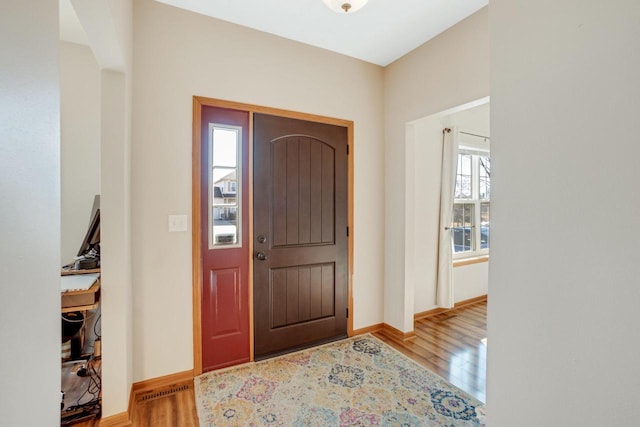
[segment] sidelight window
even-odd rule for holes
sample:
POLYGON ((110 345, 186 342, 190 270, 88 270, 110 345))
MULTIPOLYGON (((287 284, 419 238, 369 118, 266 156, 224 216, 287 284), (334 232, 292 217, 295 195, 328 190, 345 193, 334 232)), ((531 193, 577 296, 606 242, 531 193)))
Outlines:
POLYGON ((209 194, 209 249, 241 246, 239 221, 241 217, 241 188, 240 181, 241 173, 240 162, 241 154, 242 128, 236 126, 216 124, 209 124, 209 159, 210 171, 209 194))

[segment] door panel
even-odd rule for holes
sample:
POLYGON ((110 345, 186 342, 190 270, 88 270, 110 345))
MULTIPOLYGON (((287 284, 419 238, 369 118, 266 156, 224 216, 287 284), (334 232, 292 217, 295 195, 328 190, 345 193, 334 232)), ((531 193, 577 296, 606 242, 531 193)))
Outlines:
POLYGON ((343 127, 255 113, 254 118, 254 247, 254 307, 255 357, 261 357, 345 336, 347 332, 347 183, 347 128, 343 127))
POLYGON ((313 138, 302 136, 295 136, 281 139, 272 143, 273 157, 273 200, 271 216, 273 220, 273 238, 275 247, 328 243, 334 243, 334 178, 335 153, 333 148, 313 138))
POLYGON ((208 293, 212 296, 209 300, 209 305, 205 311, 209 314, 202 319, 207 323, 207 328, 213 337, 223 337, 242 333, 243 320, 242 315, 243 294, 240 279, 240 268, 231 268, 229 269, 211 270, 210 272, 208 293))
POLYGON ((272 320, 273 329, 302 322, 315 320, 335 315, 334 298, 334 280, 335 264, 329 264, 300 266, 271 269, 272 320))
POLYGON ((248 183, 249 112, 207 106, 203 106, 201 116, 201 198, 200 207, 201 219, 202 289, 201 312, 202 348, 202 366, 203 372, 250 361, 249 303, 248 280, 249 276, 248 183), (223 137, 237 132, 240 139, 237 152, 230 151, 233 142, 223 137), (220 130, 220 144, 213 149, 213 141, 216 130, 220 130))

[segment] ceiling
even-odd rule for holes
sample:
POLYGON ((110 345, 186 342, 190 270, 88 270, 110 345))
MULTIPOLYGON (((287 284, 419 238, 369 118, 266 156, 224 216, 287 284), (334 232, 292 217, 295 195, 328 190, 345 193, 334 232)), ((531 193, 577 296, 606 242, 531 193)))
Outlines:
POLYGON ((60 36, 61 40, 84 45, 89 45, 88 39, 71 3, 71 0, 59 0, 59 14, 60 36))
MULTIPOLYGON (((488 0, 370 0, 361 10, 347 14, 333 12, 326 7, 322 0, 155 0, 160 2, 297 41, 329 50, 383 66, 389 64, 488 4, 488 0)), ((72 15, 73 10, 69 0, 60 0, 61 18, 61 39, 78 43, 89 44, 81 33, 81 24, 72 15)))

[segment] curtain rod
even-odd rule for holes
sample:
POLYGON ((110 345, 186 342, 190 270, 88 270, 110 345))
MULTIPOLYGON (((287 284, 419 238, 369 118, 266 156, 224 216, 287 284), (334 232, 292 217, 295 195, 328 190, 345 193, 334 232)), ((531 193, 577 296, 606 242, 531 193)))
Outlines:
POLYGON ((471 133, 460 131, 459 133, 468 135, 482 138, 490 140, 490 137, 485 136, 471 133))

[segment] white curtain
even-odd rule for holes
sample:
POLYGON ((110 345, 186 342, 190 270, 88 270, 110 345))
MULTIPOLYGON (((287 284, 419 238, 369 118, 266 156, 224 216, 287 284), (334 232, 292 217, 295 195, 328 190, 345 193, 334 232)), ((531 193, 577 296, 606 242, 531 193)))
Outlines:
POLYGON ((446 308, 451 308, 454 304, 452 277, 453 272, 452 257, 451 228, 453 207, 457 161, 458 150, 457 137, 457 130, 443 129, 443 141, 441 183, 440 208, 439 237, 438 268, 437 273, 436 302, 439 307, 446 308))

